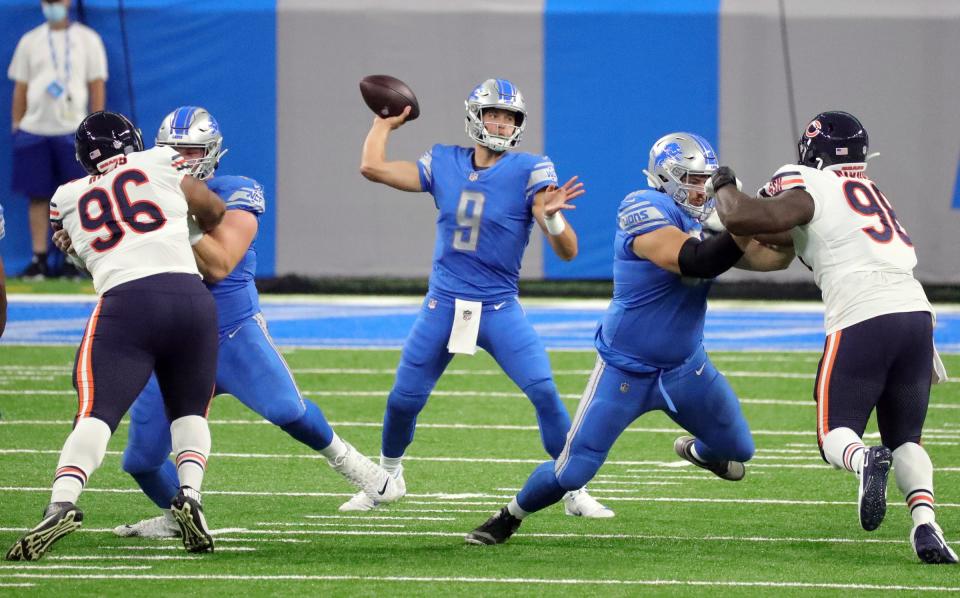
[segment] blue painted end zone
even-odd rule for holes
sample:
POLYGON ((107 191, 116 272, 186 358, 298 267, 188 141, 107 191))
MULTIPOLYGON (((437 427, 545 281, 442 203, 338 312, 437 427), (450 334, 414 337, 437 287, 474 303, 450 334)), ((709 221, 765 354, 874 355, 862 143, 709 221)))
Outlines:
MULTIPOLYGON (((275 302, 267 298, 261 303, 272 337, 282 346, 399 349, 414 322, 420 308, 418 303, 395 305, 373 305, 369 303, 275 302)), ((760 311, 732 308, 711 308, 707 314, 704 341, 708 351, 787 350, 822 351, 824 339, 822 311, 760 311)), ((95 297, 85 301, 55 303, 13 300, 10 305, 9 322, 0 346, 16 344, 55 344, 76 346, 80 341, 85 323, 95 304, 95 297)), ((538 305, 526 305, 524 311, 549 350, 567 349, 592 350, 594 330, 605 309, 538 305)), ((960 312, 949 311, 939 313, 935 337, 938 348, 944 353, 960 353, 960 312)))
POLYGON ((629 192, 647 186, 641 170, 646 167, 650 145, 663 134, 679 130, 696 132, 716 146, 718 131, 719 63, 719 0, 594 0, 547 0, 544 19, 545 151, 555 161, 561 181, 578 173, 588 192, 577 201, 578 209, 567 213, 579 236, 579 256, 571 262, 562 262, 548 249, 544 250, 544 271, 547 279, 612 278, 612 246, 617 205, 629 192))

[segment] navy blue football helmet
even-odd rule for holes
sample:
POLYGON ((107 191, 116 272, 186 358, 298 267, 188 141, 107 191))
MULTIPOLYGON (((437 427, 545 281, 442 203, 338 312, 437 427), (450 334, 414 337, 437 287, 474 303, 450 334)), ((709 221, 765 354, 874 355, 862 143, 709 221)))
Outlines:
POLYGON ((866 161, 868 150, 868 134, 858 119, 849 113, 841 111, 827 111, 819 114, 810 121, 798 143, 798 164, 820 169, 836 164, 845 163, 862 163, 866 161))
POLYGON ((88 115, 78 126, 75 136, 75 144, 76 158, 90 175, 104 174, 118 164, 110 159, 116 156, 142 151, 144 147, 140 132, 128 118, 121 114, 107 111, 100 111, 88 115))

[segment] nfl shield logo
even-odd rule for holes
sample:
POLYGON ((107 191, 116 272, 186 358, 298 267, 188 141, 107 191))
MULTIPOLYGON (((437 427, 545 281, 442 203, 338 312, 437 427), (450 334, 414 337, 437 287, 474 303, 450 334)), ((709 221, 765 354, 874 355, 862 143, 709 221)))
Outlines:
POLYGON ((432 310, 436 308, 437 304, 437 300, 432 298, 428 301, 428 309, 432 310))
POLYGON ((468 177, 469 181, 474 182, 478 179, 478 173, 476 172, 471 172, 468 177))
POLYGON ((630 386, 627 382, 623 382, 622 384, 621 382, 620 389, 621 393, 626 393, 630 390, 630 386))
POLYGON ((471 319, 472 315, 472 311, 470 310, 464 310, 464 311, 462 315, 464 321, 468 321, 471 319))

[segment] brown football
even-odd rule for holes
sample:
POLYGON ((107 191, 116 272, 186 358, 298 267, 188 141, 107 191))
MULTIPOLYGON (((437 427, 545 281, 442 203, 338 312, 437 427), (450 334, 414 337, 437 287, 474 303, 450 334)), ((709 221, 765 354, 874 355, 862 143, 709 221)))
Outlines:
POLYGON ((411 106, 412 109, 406 121, 415 120, 420 114, 418 101, 414 93, 405 83, 394 77, 387 75, 371 75, 363 78, 359 84, 362 97, 369 108, 380 117, 388 117, 400 115, 406 106, 411 106))

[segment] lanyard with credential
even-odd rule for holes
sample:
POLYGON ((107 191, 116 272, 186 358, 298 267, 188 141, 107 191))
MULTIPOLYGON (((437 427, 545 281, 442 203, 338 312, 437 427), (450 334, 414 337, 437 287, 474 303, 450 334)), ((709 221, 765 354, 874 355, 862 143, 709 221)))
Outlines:
MULTIPOLYGON (((71 74, 70 44, 69 35, 69 26, 64 30, 65 38, 65 55, 64 59, 65 65, 65 78, 63 82, 64 89, 69 97, 69 85, 71 74)), ((57 57, 52 37, 52 30, 48 27, 48 40, 54 71, 59 80, 59 70, 57 57)))

